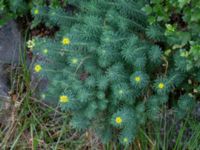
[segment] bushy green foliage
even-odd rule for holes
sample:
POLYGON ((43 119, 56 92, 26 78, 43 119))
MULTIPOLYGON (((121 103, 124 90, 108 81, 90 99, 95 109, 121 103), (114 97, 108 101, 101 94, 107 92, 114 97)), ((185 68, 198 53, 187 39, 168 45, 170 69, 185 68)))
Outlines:
MULTIPOLYGON (((150 3, 145 5, 143 9, 148 15, 148 20, 151 25, 147 30, 147 35, 152 39, 159 41, 168 41, 164 43, 167 44, 166 48, 168 52, 173 50, 176 51, 180 51, 182 58, 183 56, 186 62, 182 61, 182 65, 186 66, 184 70, 190 70, 195 67, 199 67, 199 63, 200 63, 198 58, 200 57, 199 51, 200 51, 199 47, 200 43, 199 37, 200 25, 200 13, 199 15, 200 7, 200 1, 196 0, 181 0, 175 1, 171 0, 167 1, 161 0, 151 0, 150 3), (158 31, 163 31, 163 34, 158 31)), ((176 59, 181 59, 180 57, 176 59)))
MULTIPOLYGON (((49 1, 41 0, 28 0, 30 1, 24 0, 0 0, 0 25, 2 25, 11 19, 15 19, 20 16, 24 16, 25 14, 30 13, 31 9, 34 8, 38 7, 42 7, 44 8, 45 6, 58 7, 58 6, 61 7, 61 3, 62 4, 64 5, 66 2, 66 0, 62 1, 62 3, 61 2, 60 0, 53 0, 49 1)), ((36 11, 35 13, 37 13, 36 11)))
POLYGON ((29 3, 24 0, 1 0, 0 3, 0 15, 1 19, 0 21, 0 25, 2 25, 11 19, 16 18, 18 16, 22 15, 28 11, 29 9, 29 3))
MULTIPOLYGON (((158 39, 157 35, 160 35, 161 39, 165 38, 162 34, 162 29, 155 26, 148 27, 147 16, 140 10, 144 3, 142 1, 130 0, 109 0, 79 1, 73 0, 68 3, 73 7, 73 11, 66 11, 60 7, 34 8, 32 12, 36 20, 44 21, 53 26, 59 26, 60 30, 54 38, 35 38, 36 45, 33 49, 34 54, 39 54, 43 61, 38 61, 34 64, 33 68, 35 72, 42 77, 47 77, 49 81, 48 86, 41 95, 44 98, 51 101, 56 100, 63 111, 72 113, 71 125, 76 128, 83 130, 91 128, 101 136, 103 143, 117 138, 122 144, 126 145, 132 142, 135 137, 140 126, 145 124, 148 119, 156 121, 163 106, 168 100, 171 93, 175 95, 175 91, 180 91, 184 89, 185 96, 181 97, 178 103, 178 109, 189 111, 193 106, 193 102, 190 102, 190 95, 191 89, 185 89, 188 85, 188 78, 195 78, 191 74, 185 67, 185 59, 179 52, 170 54, 170 58, 167 57, 160 46, 155 44, 158 39)), ((170 97, 171 101, 178 99, 178 96, 170 97)))

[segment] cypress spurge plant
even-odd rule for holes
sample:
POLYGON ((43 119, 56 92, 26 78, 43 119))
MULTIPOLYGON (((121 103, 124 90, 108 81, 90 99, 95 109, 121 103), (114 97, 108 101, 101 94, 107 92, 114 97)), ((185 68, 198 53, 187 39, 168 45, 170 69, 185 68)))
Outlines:
MULTIPOLYGON (((131 143, 137 135, 137 131, 140 126, 145 124, 147 119, 156 120, 160 111, 162 105, 168 101, 169 93, 180 87, 186 83, 187 73, 176 67, 175 63, 172 59, 169 67, 160 47, 147 38, 145 34, 147 23, 145 14, 141 11, 142 1, 130 0, 104 0, 84 1, 69 1, 70 6, 74 6, 74 10, 66 12, 60 8, 39 9, 38 13, 34 15, 36 20, 48 20, 49 24, 59 26, 60 30, 53 39, 47 38, 36 38, 33 52, 41 54, 45 60, 36 62, 35 66, 35 73, 41 76, 48 78, 49 82, 47 89, 41 93, 42 97, 50 101, 56 100, 63 111, 72 113, 71 125, 76 128, 81 130, 92 129, 100 136, 103 142, 118 139, 122 144, 127 145, 131 143)), ((181 110, 185 109, 186 105, 179 103, 181 110)), ((183 96, 180 101, 187 99, 187 96, 183 96)), ((191 104, 186 101, 189 106, 191 104)))

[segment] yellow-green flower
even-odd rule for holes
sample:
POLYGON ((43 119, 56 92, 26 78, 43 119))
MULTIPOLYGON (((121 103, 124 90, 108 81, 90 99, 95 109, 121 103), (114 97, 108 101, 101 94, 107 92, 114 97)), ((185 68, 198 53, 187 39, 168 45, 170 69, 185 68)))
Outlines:
POLYGON ((43 93, 41 96, 42 99, 45 99, 46 97, 45 93, 44 95, 43 93))
POLYGON ((49 53, 48 52, 48 49, 44 49, 43 52, 45 54, 49 53))
POLYGON ((164 83, 159 83, 158 86, 159 89, 163 89, 165 87, 164 83))
POLYGON ((37 9, 35 9, 34 12, 35 15, 39 14, 39 10, 37 9))
POLYGON ((141 81, 141 77, 140 76, 136 76, 135 79, 136 82, 140 82, 141 81))
POLYGON ((126 143, 128 143, 128 138, 123 138, 123 142, 126 143))
POLYGON ((120 95, 124 93, 124 91, 123 90, 119 90, 119 93, 120 95))
POLYGON ((121 124, 122 122, 122 118, 120 117, 116 117, 115 121, 117 124, 121 124))
POLYGON ((38 73, 38 71, 39 73, 42 69, 41 65, 37 64, 36 66, 35 64, 34 71, 38 73))
POLYGON ((71 41, 70 40, 69 38, 65 37, 63 37, 62 42, 63 45, 69 45, 71 41))
POLYGON ((74 58, 71 60, 72 64, 77 64, 78 63, 78 59, 76 58, 74 58))
POLYGON ((61 104, 62 103, 68 103, 69 101, 69 100, 68 96, 65 95, 61 95, 59 100, 61 104))
POLYGON ((27 43, 27 47, 32 50, 35 46, 35 40, 34 39, 32 40, 28 40, 27 43))

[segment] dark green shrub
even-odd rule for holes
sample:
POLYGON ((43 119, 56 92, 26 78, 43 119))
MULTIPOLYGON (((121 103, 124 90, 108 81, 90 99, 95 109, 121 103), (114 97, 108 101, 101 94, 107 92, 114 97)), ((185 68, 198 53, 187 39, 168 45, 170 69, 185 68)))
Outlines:
MULTIPOLYGON (((87 129, 91 128, 101 136, 103 142, 107 142, 114 139, 118 138, 121 143, 126 145, 132 142, 135 137, 140 126, 145 124, 148 119, 156 121, 159 117, 160 110, 164 104, 168 101, 170 94, 180 91, 179 95, 170 97, 170 101, 177 100, 181 93, 182 88, 189 85, 187 81, 191 76, 192 73, 185 69, 185 59, 178 53, 172 53, 168 59, 160 46, 155 44, 157 39, 156 36, 160 34, 161 39, 166 39, 162 33, 162 28, 155 26, 148 27, 147 18, 145 14, 140 10, 143 5, 142 1, 130 0, 125 0, 77 1, 69 1, 70 6, 73 6, 73 11, 66 11, 60 7, 36 8, 32 11, 36 21, 43 21, 52 26, 59 26, 60 30, 54 38, 35 38, 35 46, 32 50, 35 54, 39 54, 43 56, 46 61, 39 61, 34 64, 33 69, 36 73, 42 77, 47 77, 49 81, 48 88, 41 94, 43 98, 51 101, 55 100, 59 101, 59 105, 63 111, 70 112, 72 116, 71 122, 72 126, 78 129, 87 129), (153 38, 153 41, 147 37, 153 38)), ((192 108, 193 104, 189 102, 190 96, 183 96, 178 104, 179 110, 191 110, 186 107, 192 108)), ((190 88, 183 91, 187 95, 191 92, 190 88)))
POLYGON ((12 19, 25 14, 26 13, 27 13, 30 8, 29 7, 29 3, 24 0, 1 0, 0 3, 0 15, 1 19, 0 21, 0 25, 2 25, 11 19, 12 19))
POLYGON ((175 51, 180 51, 181 55, 185 61, 184 65, 186 70, 188 71, 197 67, 199 68, 200 46, 199 34, 200 30, 200 13, 199 15, 200 7, 200 1, 196 0, 181 0, 175 1, 171 0, 167 1, 161 0, 151 0, 149 4, 146 5, 143 9, 148 15, 148 21, 152 25, 148 27, 147 33, 149 37, 157 41, 168 41, 164 43, 169 45, 165 46, 167 50, 171 49, 170 51, 174 50, 175 51), (158 30, 158 26, 164 28, 158 30), (162 34, 158 31, 166 31, 162 34), (165 36, 165 38, 162 37, 165 36))
MULTIPOLYGON (((49 6, 52 7, 60 7, 66 3, 66 0, 63 0, 62 2, 59 0, 53 0, 49 1, 41 0, 28 0, 30 1, 24 0, 0 0, 0 25, 2 25, 7 22, 7 21, 11 19, 15 19, 20 16, 23 16, 30 12, 32 8, 41 7, 49 6)), ((37 14, 37 11, 34 12, 37 14)), ((40 23, 39 21, 38 24, 40 23)))

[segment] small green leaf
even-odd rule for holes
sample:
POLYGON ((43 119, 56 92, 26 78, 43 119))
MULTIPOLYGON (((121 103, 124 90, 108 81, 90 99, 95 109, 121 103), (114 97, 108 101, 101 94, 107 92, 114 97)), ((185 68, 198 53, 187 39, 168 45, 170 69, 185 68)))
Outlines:
POLYGON ((156 21, 156 20, 155 16, 150 16, 149 18, 148 16, 148 21, 150 24, 154 24, 156 21))
POLYGON ((146 6, 141 9, 145 12, 146 12, 147 16, 148 15, 152 13, 152 9, 150 5, 144 5, 146 6))
POLYGON ((182 8, 187 4, 189 4, 191 0, 178 0, 179 6, 181 8, 182 8))

